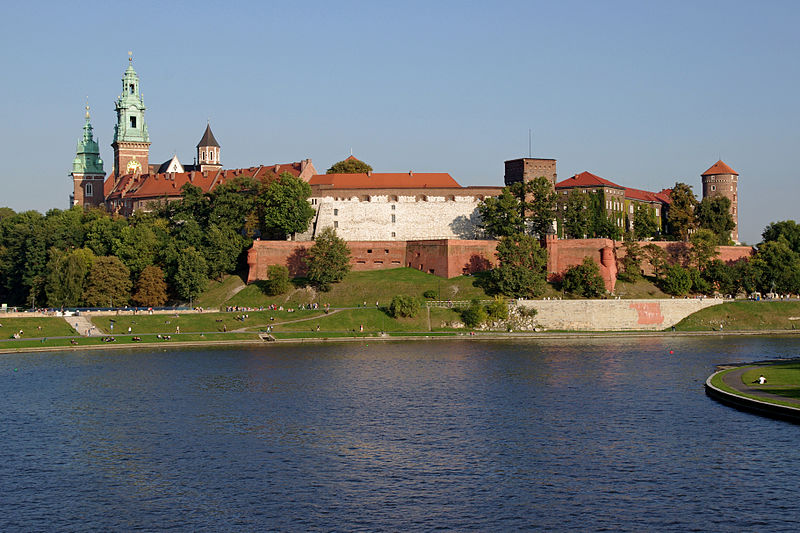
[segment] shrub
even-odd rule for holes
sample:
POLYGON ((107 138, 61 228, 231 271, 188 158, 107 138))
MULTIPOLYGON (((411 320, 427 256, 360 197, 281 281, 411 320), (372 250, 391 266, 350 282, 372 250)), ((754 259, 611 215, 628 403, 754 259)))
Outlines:
POLYGON ((581 265, 577 265, 570 268, 565 272, 562 282, 562 287, 565 291, 588 298, 598 297, 605 293, 605 283, 600 275, 598 265, 589 257, 585 257, 581 265))
POLYGON ((437 291, 433 290, 434 289, 431 289, 424 291, 423 296, 424 298, 429 299, 435 299, 437 296, 437 291))
POLYGON ((418 314, 421 308, 420 302, 416 297, 405 295, 396 295, 392 300, 389 307, 389 313, 393 318, 406 317, 413 318, 418 314))
POLYGON ((504 299, 496 297, 492 302, 487 305, 485 309, 488 317, 494 320, 504 320, 508 318, 508 304, 504 299))
POLYGON ((288 268, 286 266, 278 265, 269 265, 267 269, 268 279, 265 284, 264 291, 267 295, 274 296, 280 295, 288 291, 290 287, 289 274, 288 268))
POLYGON ((681 296, 688 293, 692 286, 692 278, 690 272, 686 269, 678 265, 671 265, 667 267, 664 278, 661 283, 663 289, 666 293, 677 296, 681 296))
POLYGON ((487 321, 487 314, 483 304, 482 306, 478 300, 472 300, 471 305, 461 310, 461 317, 467 327, 477 327, 487 321))

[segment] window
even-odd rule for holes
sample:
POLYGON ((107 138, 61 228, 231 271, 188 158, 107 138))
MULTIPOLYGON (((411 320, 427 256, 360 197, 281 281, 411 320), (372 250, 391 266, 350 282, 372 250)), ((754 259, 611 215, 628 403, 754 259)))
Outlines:
POLYGON ((129 87, 129 94, 133 95, 135 92, 135 86, 134 84, 130 84, 129 87))
POLYGON ((711 185, 710 188, 711 191, 715 191, 716 189, 715 185, 711 185))
POLYGON ((85 186, 85 195, 88 196, 93 196, 93 186, 91 183, 87 183, 85 186))
POLYGON ((334 228, 338 228, 338 221, 334 221, 334 228))
POLYGON ((201 151, 201 161, 205 161, 206 156, 206 152, 205 151, 201 151))
POLYGON ((135 116, 131 116, 130 119, 130 127, 132 128, 136 128, 136 118, 135 116))
POLYGON ((392 210, 394 211, 396 208, 397 207, 393 204, 391 207, 392 210))
POLYGON ((389 249, 385 249, 385 254, 389 254, 389 249))
POLYGON ((338 209, 335 208, 333 211, 334 216, 338 216, 338 209))
POLYGON ((368 249, 367 252, 368 254, 372 254, 372 249, 368 249))
POLYGON ((391 232, 391 237, 396 237, 396 233, 395 232, 391 232))
POLYGON ((396 222, 396 218, 395 214, 392 214, 391 217, 391 222, 394 223, 396 222))

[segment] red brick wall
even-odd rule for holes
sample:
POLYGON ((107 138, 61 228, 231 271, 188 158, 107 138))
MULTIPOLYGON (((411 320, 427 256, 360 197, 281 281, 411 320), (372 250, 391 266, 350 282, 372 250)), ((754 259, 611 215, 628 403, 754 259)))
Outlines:
MULTIPOLYGON (((680 241, 640 241, 639 245, 643 247, 649 244, 654 244, 665 250, 667 254, 667 258, 670 263, 686 266, 692 244, 680 241)), ((719 246, 717 249, 720 254, 716 257, 726 263, 732 263, 744 258, 748 258, 752 256, 754 252, 753 248, 749 246, 719 246)), ((616 252, 617 260, 626 256, 625 249, 623 242, 618 242, 616 252)), ((653 275, 653 269, 649 262, 645 261, 643 264, 643 270, 646 275, 653 275)))
POLYGON ((617 268, 614 253, 615 242, 610 239, 590 239, 558 240, 547 240, 548 262, 547 271, 549 280, 556 279, 571 267, 581 264, 585 257, 590 257, 599 265, 600 273, 604 280, 607 290, 613 291, 616 281, 617 268))
POLYGON ((406 266, 444 277, 449 278, 490 269, 496 262, 495 253, 496 241, 491 240, 441 240, 408 241, 407 245, 406 266))

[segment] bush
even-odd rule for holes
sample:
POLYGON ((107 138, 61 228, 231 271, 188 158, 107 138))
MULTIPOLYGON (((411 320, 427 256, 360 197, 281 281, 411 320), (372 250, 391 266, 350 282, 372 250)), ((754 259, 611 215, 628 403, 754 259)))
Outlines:
POLYGON ((289 273, 287 266, 277 265, 269 265, 267 269, 268 279, 265 285, 264 292, 270 296, 275 296, 286 293, 290 288, 289 273))
POLYGON ((488 318, 484 306, 477 300, 472 300, 470 306, 461 310, 461 317, 467 327, 477 327, 484 323, 488 318))
POLYGON ((598 265, 589 257, 585 257, 581 265, 577 265, 570 268, 565 272, 562 282, 562 287, 565 291, 588 298, 600 297, 605 291, 605 283, 600 275, 598 265))
POLYGON ((393 318, 406 317, 412 318, 418 315, 421 308, 420 301, 414 297, 406 295, 396 295, 392 300, 389 307, 389 313, 393 318))
POLYGON ((662 289, 667 293, 676 296, 681 296, 688 293, 692 286, 692 278, 690 272, 686 269, 678 265, 669 265, 666 270, 664 279, 661 281, 662 289))
POLYGON ((491 303, 487 305, 485 309, 488 317, 494 320, 504 320, 508 318, 508 304, 504 299, 500 298, 495 298, 491 303))
POLYGON ((423 296, 424 298, 429 299, 435 299, 437 296, 437 291, 431 289, 429 290, 424 291, 423 296))

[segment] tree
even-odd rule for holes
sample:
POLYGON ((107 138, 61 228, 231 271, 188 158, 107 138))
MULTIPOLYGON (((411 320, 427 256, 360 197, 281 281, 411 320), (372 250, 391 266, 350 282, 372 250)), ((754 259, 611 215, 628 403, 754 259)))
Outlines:
POLYGON ((778 240, 766 242, 760 245, 757 253, 751 262, 756 271, 757 289, 762 292, 795 293, 800 293, 800 255, 793 251, 785 239, 782 238, 778 240))
POLYGON ((326 227, 317 237, 306 258, 306 262, 308 269, 308 279, 323 292, 329 290, 331 284, 342 281, 350 269, 350 252, 345 241, 337 236, 334 228, 326 227))
POLYGON ((203 250, 209 271, 208 275, 212 278, 218 278, 221 274, 235 271, 240 256, 251 241, 245 238, 239 233, 227 226, 219 226, 215 224, 209 224, 204 236, 205 245, 203 250))
POLYGON ((735 265, 729 265, 718 259, 713 259, 708 264, 703 274, 706 279, 711 285, 716 287, 722 294, 735 296, 741 290, 742 286, 737 266, 735 265))
POLYGON ((696 219, 695 212, 697 205, 697 201, 690 185, 678 182, 673 188, 670 196, 671 200, 667 216, 671 234, 678 239, 684 241, 688 240, 689 233, 696 227, 696 219))
POLYGON ((235 232, 241 232, 245 225, 247 217, 256 210, 257 199, 262 189, 261 183, 249 176, 239 176, 216 187, 211 194, 209 201, 208 225, 212 224, 229 229, 235 232))
POLYGON ((191 246, 183 251, 177 258, 177 267, 174 279, 174 287, 177 291, 178 295, 186 299, 192 299, 201 293, 204 289, 208 280, 207 275, 208 267, 205 259, 202 254, 191 246))
POLYGON ((633 230, 635 239, 640 240, 648 238, 655 237, 659 231, 658 222, 655 214, 655 210, 650 206, 636 202, 633 215, 633 230))
POLYGON ((731 202, 727 197, 721 196, 705 197, 697 206, 697 211, 696 215, 698 227, 709 230, 716 236, 717 245, 728 245, 731 241, 731 232, 735 227, 735 223, 730 212, 731 202))
POLYGON ((487 316, 494 320, 507 320, 509 313, 507 301, 499 296, 496 296, 485 308, 487 316))
POLYGON ((519 201, 517 197, 513 195, 508 187, 504 187, 499 197, 488 197, 479 203, 478 210, 481 218, 481 222, 480 226, 491 236, 498 238, 524 232, 524 220, 520 212, 519 201))
POLYGON ((391 316, 395 318, 404 317, 412 318, 418 315, 421 309, 421 305, 419 299, 415 297, 407 295, 395 295, 392 300, 389 307, 389 312, 391 316))
POLYGON ((763 230, 762 237, 765 242, 770 242, 777 241, 783 237, 792 251, 796 253, 800 253, 800 226, 794 220, 778 221, 771 223, 763 230))
POLYGON ((80 249, 69 251, 61 251, 53 246, 49 251, 49 259, 47 267, 47 278, 45 288, 47 299, 47 306, 52 307, 76 307, 82 305, 84 298, 84 293, 87 281, 87 277, 96 258, 90 249, 80 249))
POLYGON ((167 285, 164 279, 164 273, 162 269, 154 265, 150 265, 143 269, 136 283, 135 291, 132 297, 133 302, 140 306, 153 307, 163 306, 167 299, 167 285))
POLYGON ((112 239, 112 253, 128 267, 134 276, 138 276, 145 267, 154 263, 160 248, 160 244, 150 220, 128 221, 132 224, 122 228, 119 237, 112 239))
POLYGON ((279 239, 284 239, 289 235, 306 231, 315 213, 314 208, 309 204, 308 199, 311 194, 310 184, 285 172, 275 180, 270 183, 258 197, 258 202, 261 221, 261 230, 263 236, 279 239))
POLYGON ((95 259, 90 271, 85 294, 85 303, 90 306, 120 306, 127 305, 129 301, 131 288, 130 271, 117 257, 109 256, 102 256, 95 259))
POLYGON ((557 195, 550 180, 545 177, 538 177, 527 183, 521 188, 522 194, 520 199, 531 235, 543 237, 552 230, 555 213, 557 195))
POLYGON ((566 234, 572 238, 579 239, 585 238, 589 234, 590 224, 590 214, 588 208, 587 194, 576 188, 574 188, 568 193, 563 212, 563 227, 566 234))
POLYGON ((719 253, 717 249, 717 236, 710 229, 700 229, 690 236, 690 240, 692 247, 690 251, 691 262, 695 265, 697 269, 701 271, 705 270, 708 265, 719 253))
POLYGON ((587 256, 580 265, 576 265, 568 269, 564 274, 562 281, 562 287, 565 291, 588 298, 593 298, 598 297, 605 293, 605 284, 600 274, 598 266, 592 258, 587 256))
POLYGON ((526 298, 535 297, 543 294, 546 285, 545 274, 547 263, 547 252, 539 244, 537 240, 530 236, 519 234, 501 238, 495 251, 500 264, 490 272, 490 282, 496 292, 515 298, 526 298))
POLYGON ((334 164, 327 170, 326 174, 337 174, 342 173, 347 174, 371 172, 373 170, 371 166, 364 162, 359 160, 351 155, 347 159, 338 162, 334 164))
POLYGON ((265 291, 267 295, 274 296, 280 295, 288 291, 291 285, 289 275, 289 271, 287 267, 282 265, 268 265, 267 272, 268 279, 265 285, 265 291))
POLYGON ((653 269, 654 274, 656 278, 662 278, 666 273, 668 265, 666 251, 657 245, 652 243, 644 246, 644 253, 653 269))
POLYGON ((642 278, 642 264, 645 253, 642 247, 635 241, 629 241, 624 244, 625 252, 625 256, 618 260, 620 268, 617 278, 623 281, 630 282, 635 282, 642 278))
POLYGON ((662 288, 666 293, 677 296, 681 296, 688 293, 692 286, 692 278, 690 272, 686 269, 678 265, 671 265, 667 267, 663 280, 661 282, 662 288))
POLYGON ((462 309, 460 312, 462 319, 467 327, 476 327, 486 322, 488 317, 485 308, 477 299, 473 299, 468 307, 462 309))

